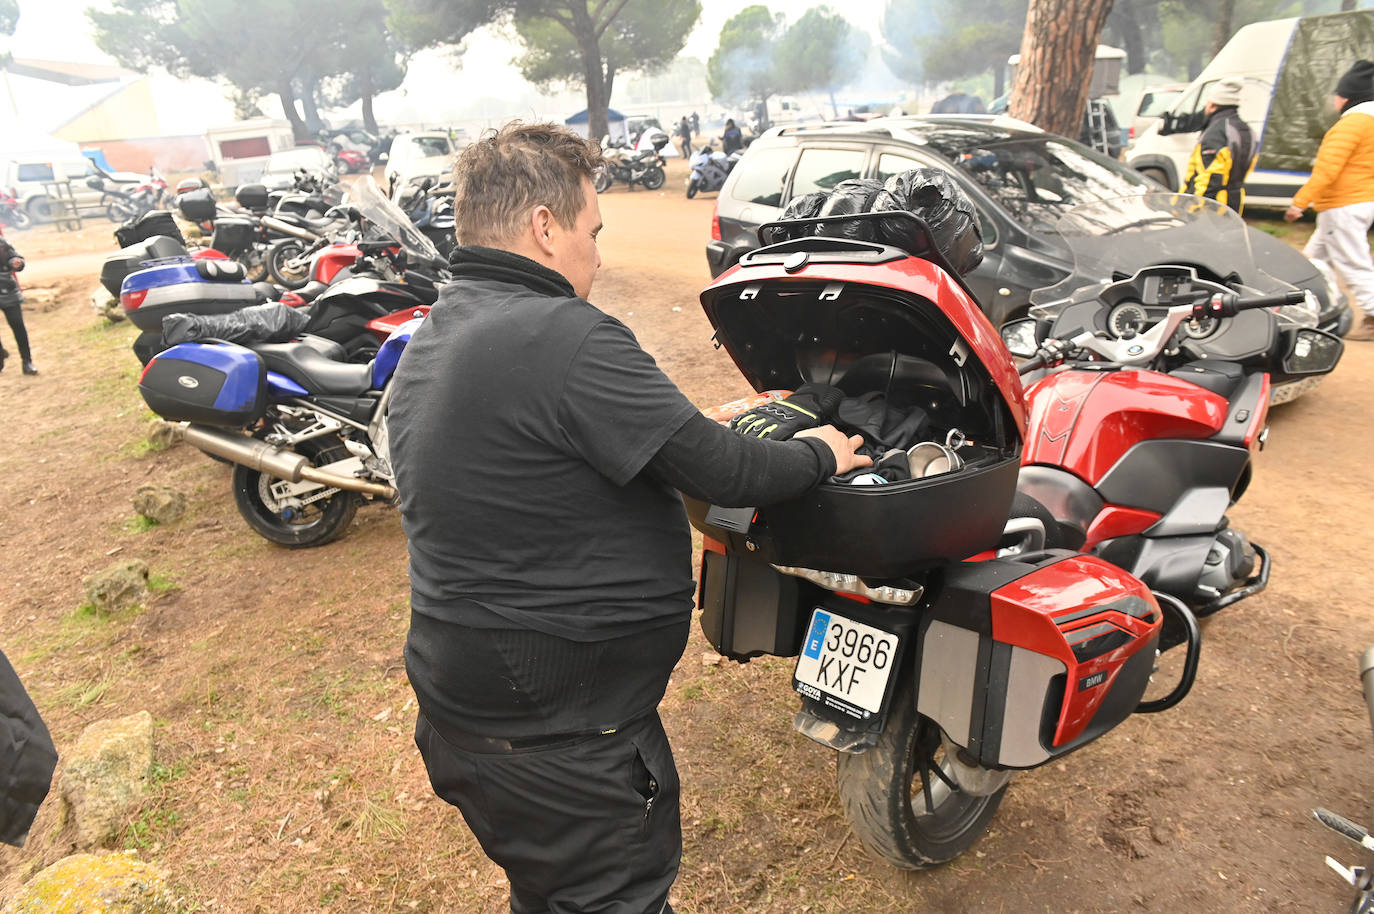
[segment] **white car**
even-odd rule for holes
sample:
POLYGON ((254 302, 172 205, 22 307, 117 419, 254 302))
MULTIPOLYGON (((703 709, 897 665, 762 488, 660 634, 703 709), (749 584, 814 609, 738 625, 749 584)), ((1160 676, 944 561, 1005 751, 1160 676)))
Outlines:
POLYGON ((422 133, 405 133, 397 135, 392 142, 384 172, 390 193, 394 198, 402 185, 428 177, 435 178, 439 184, 450 178, 456 151, 455 144, 446 132, 426 132, 422 133))
POLYGON ((293 186, 296 172, 303 170, 320 178, 328 184, 336 182, 338 178, 337 168, 331 155, 320 146, 301 146, 276 152, 269 157, 260 180, 269 190, 289 188, 293 186))

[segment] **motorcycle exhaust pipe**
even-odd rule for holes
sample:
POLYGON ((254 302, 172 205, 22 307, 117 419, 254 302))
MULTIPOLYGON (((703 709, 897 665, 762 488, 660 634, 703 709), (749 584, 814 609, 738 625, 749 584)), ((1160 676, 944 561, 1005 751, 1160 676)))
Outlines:
POLYGON ((1374 647, 1369 647, 1362 655, 1360 665, 1363 689, 1371 720, 1371 726, 1374 726, 1374 647))
POLYGON ((282 450, 256 439, 232 434, 202 426, 182 424, 184 440, 200 450, 275 477, 294 483, 306 480, 335 488, 362 493, 393 501, 397 493, 393 487, 324 471, 313 466, 305 456, 294 452, 282 450))
POLYGON ((321 236, 300 227, 271 216, 262 216, 259 221, 263 227, 307 241, 312 242, 319 241, 321 236))

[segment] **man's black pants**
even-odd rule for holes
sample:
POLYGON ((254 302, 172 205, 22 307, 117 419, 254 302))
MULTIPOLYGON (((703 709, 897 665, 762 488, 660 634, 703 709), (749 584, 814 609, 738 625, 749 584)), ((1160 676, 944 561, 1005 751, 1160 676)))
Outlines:
POLYGON ((414 734, 436 795, 458 808, 487 855, 504 868, 511 884, 511 914, 661 914, 681 859, 680 786, 667 737, 657 712, 651 712, 611 733, 572 737, 527 747, 498 748, 470 743, 460 734, 449 733, 446 740, 421 713, 414 734))

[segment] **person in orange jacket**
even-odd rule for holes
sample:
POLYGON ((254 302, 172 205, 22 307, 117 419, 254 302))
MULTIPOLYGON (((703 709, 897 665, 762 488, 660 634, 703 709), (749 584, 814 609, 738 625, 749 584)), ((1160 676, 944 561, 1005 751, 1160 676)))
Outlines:
POLYGON ((1316 228, 1303 252, 1309 259, 1326 263, 1345 282, 1362 316, 1345 338, 1349 340, 1374 340, 1374 266, 1367 235, 1374 218, 1374 62, 1360 60, 1338 80, 1332 99, 1340 115, 1321 142, 1310 179, 1297 191, 1283 218, 1291 222, 1299 218, 1310 204, 1317 212, 1316 228))

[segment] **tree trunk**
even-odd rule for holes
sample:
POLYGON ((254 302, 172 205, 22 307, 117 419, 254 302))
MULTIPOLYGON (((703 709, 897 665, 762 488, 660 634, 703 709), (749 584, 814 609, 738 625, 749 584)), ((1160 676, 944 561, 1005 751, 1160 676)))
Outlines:
POLYGON ((282 79, 277 91, 285 116, 291 125, 295 139, 298 143, 308 138, 308 132, 302 119, 296 107, 295 93, 291 85, 290 78, 282 79))
POLYGON ((316 99, 317 83, 313 77, 302 78, 301 96, 302 108, 307 129, 312 134, 320 129, 323 123, 318 111, 316 99))
POLYGON ((570 21, 560 21, 576 41, 582 59, 583 75, 586 92, 589 138, 599 141, 609 133, 607 108, 609 104, 609 92, 599 44, 597 28, 585 3, 573 3, 569 11, 570 21))
POLYGON ((1357 0, 1342 0, 1340 8, 1341 11, 1352 11, 1357 9, 1357 0))
POLYGON ((1034 124, 1049 132, 1075 138, 1080 135, 1092 77, 1096 46, 1111 7, 1111 0, 1031 0, 1009 110, 1011 116, 1034 124))
POLYGON ((1148 64, 1142 28, 1137 17, 1138 13, 1134 3, 1119 0, 1114 4, 1107 22, 1115 31, 1127 54, 1126 69, 1130 75, 1144 72, 1148 64))
POLYGON ((994 67, 994 85, 993 98, 996 99, 1001 97, 1006 90, 1006 76, 1007 66, 1004 59, 1000 59, 994 67))
POLYGON ((1214 33, 1214 41, 1211 55, 1215 56, 1224 46, 1231 37, 1235 0, 1220 0, 1218 5, 1217 18, 1214 33))
POLYGON ((379 136, 380 132, 374 116, 373 101, 375 91, 370 69, 365 68, 360 75, 361 85, 361 99, 362 115, 365 130, 374 136, 379 136))

